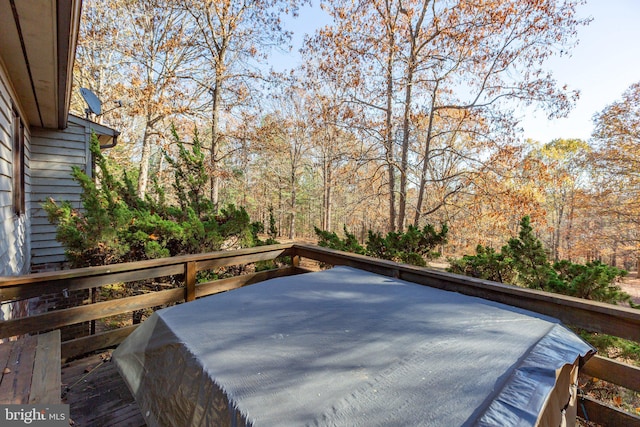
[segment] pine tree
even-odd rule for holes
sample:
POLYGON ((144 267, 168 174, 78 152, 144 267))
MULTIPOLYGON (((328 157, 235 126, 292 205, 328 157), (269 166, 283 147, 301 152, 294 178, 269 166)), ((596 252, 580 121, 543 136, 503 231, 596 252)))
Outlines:
POLYGON ((518 273, 516 281, 523 286, 534 289, 547 290, 549 283, 557 279, 557 275, 548 260, 546 252, 542 243, 534 234, 533 229, 531 225, 529 216, 524 216, 520 223, 520 230, 518 238, 511 238, 506 246, 502 250, 503 255, 511 259, 514 267, 518 273))
POLYGON ((622 302, 634 306, 629 295, 622 291, 616 282, 628 272, 601 263, 597 261, 584 264, 575 264, 569 261, 561 261, 551 265, 547 257, 546 251, 540 240, 535 236, 528 215, 520 221, 520 230, 518 238, 512 238, 502 249, 501 253, 497 253, 492 249, 478 245, 475 256, 466 255, 459 260, 450 260, 450 272, 506 283, 603 302, 615 304, 622 302))

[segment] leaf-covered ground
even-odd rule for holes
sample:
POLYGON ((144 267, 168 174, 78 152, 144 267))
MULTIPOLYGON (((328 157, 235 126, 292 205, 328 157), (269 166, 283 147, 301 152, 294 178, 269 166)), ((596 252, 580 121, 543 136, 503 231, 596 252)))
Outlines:
POLYGON ((628 276, 624 278, 620 285, 623 291, 631 295, 632 299, 635 304, 640 304, 640 279, 637 272, 630 272, 628 276))

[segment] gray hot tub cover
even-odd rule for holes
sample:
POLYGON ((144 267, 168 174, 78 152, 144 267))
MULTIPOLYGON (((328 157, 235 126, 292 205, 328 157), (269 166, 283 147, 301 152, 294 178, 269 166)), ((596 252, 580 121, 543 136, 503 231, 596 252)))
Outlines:
POLYGON ((505 305, 345 267, 337 267, 327 271, 280 278, 157 311, 137 329, 113 352, 113 359, 133 393, 149 425, 200 426, 232 425, 273 426, 445 426, 468 425, 495 426, 533 426, 554 386, 557 370, 591 355, 594 349, 553 319, 505 305))

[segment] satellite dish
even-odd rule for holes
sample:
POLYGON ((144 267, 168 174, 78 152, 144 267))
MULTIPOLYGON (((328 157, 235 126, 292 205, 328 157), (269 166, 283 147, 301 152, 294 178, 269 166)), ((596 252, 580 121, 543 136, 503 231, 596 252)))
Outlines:
POLYGON ((83 98, 87 104, 88 108, 85 110, 88 119, 89 112, 97 116, 101 115, 102 111, 102 103, 98 97, 90 90, 86 88, 80 88, 80 93, 83 98))

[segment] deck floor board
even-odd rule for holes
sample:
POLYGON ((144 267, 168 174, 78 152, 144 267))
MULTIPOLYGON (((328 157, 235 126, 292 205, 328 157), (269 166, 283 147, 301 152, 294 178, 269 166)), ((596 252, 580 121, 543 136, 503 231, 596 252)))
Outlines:
POLYGON ((70 404, 70 415, 75 427, 108 426, 144 427, 146 424, 134 399, 118 372, 115 365, 109 361, 108 354, 98 354, 76 360, 63 365, 62 369, 63 403, 70 404))

